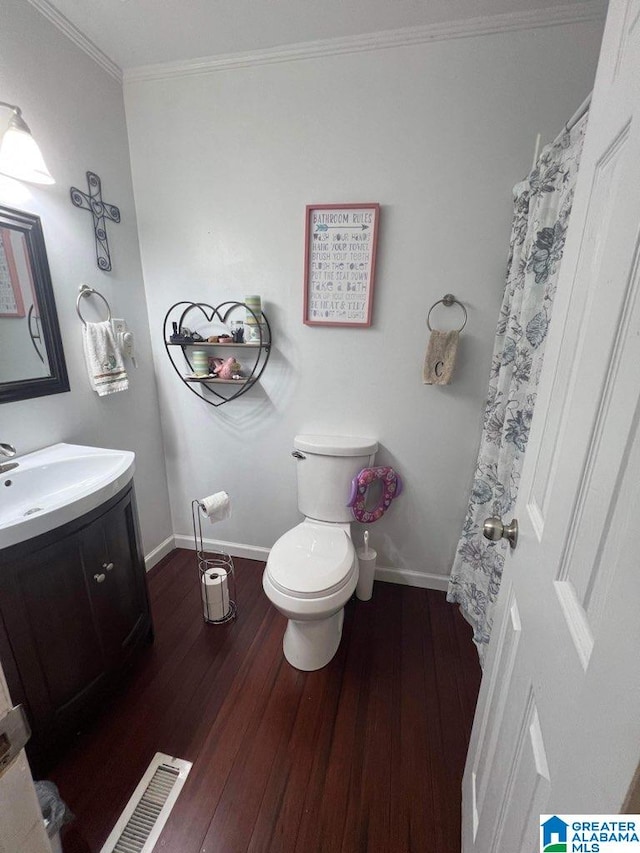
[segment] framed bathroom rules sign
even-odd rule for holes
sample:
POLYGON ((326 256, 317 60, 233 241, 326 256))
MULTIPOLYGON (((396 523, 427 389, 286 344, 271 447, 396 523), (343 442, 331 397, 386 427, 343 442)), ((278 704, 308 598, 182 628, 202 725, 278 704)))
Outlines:
POLYGON ((305 255, 304 323, 308 325, 367 327, 371 325, 379 212, 379 203, 333 205, 306 205, 305 255))

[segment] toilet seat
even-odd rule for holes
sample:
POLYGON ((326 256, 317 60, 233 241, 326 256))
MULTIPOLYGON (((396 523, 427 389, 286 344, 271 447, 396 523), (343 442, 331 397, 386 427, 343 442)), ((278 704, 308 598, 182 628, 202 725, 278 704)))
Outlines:
POLYGON ((349 583, 357 569, 354 546, 343 525, 305 519, 302 523, 285 533, 274 545, 269 555, 266 568, 269 579, 275 588, 286 595, 307 599, 324 597, 336 592, 349 583))

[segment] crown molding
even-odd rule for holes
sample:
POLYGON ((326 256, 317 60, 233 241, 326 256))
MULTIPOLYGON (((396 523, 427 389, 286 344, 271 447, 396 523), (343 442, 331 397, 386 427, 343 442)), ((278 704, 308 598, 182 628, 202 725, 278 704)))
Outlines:
POLYGON ((279 47, 134 67, 124 71, 47 0, 28 0, 32 5, 118 82, 132 82, 198 75, 221 71, 407 46, 452 39, 465 38, 586 22, 603 21, 606 16, 606 3, 602 0, 586 0, 549 8, 502 14, 372 33, 292 44, 279 47))
MULTIPOLYGON (((148 81, 198 75, 236 69, 406 46, 452 39, 464 38, 595 21, 605 21, 607 5, 600 0, 586 0, 554 7, 515 13, 506 13, 457 21, 405 28, 368 34, 299 43, 261 50, 224 54, 196 59, 146 65, 125 69, 123 76, 125 84, 141 81, 148 81)), ((29 0, 38 5, 47 0, 29 0)))
POLYGON ((102 51, 98 47, 47 0, 29 0, 30 4, 34 7, 69 38, 73 42, 120 84, 123 80, 123 73, 119 66, 102 51))

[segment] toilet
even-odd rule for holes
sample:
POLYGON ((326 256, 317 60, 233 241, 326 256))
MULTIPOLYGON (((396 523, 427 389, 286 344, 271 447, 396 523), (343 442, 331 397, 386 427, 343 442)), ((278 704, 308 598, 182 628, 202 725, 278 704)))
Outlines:
POLYGON ((317 435, 299 435, 295 437, 293 453, 297 467, 298 508, 305 517, 303 521, 280 537, 271 549, 263 575, 263 588, 270 601, 288 620, 283 641, 285 659, 297 669, 308 671, 319 669, 329 663, 339 647, 344 616, 344 606, 354 592, 358 578, 358 562, 350 531, 351 511, 347 506, 353 478, 365 467, 371 466, 378 447, 377 442, 369 438, 317 435))

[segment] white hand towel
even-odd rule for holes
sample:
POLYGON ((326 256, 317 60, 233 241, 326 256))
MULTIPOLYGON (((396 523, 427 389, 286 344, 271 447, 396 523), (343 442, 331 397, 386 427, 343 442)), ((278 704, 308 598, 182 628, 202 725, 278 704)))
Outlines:
POLYGON ((128 389, 129 384, 122 357, 109 321, 94 323, 87 322, 83 328, 83 345, 89 378, 92 388, 101 396, 128 389))

